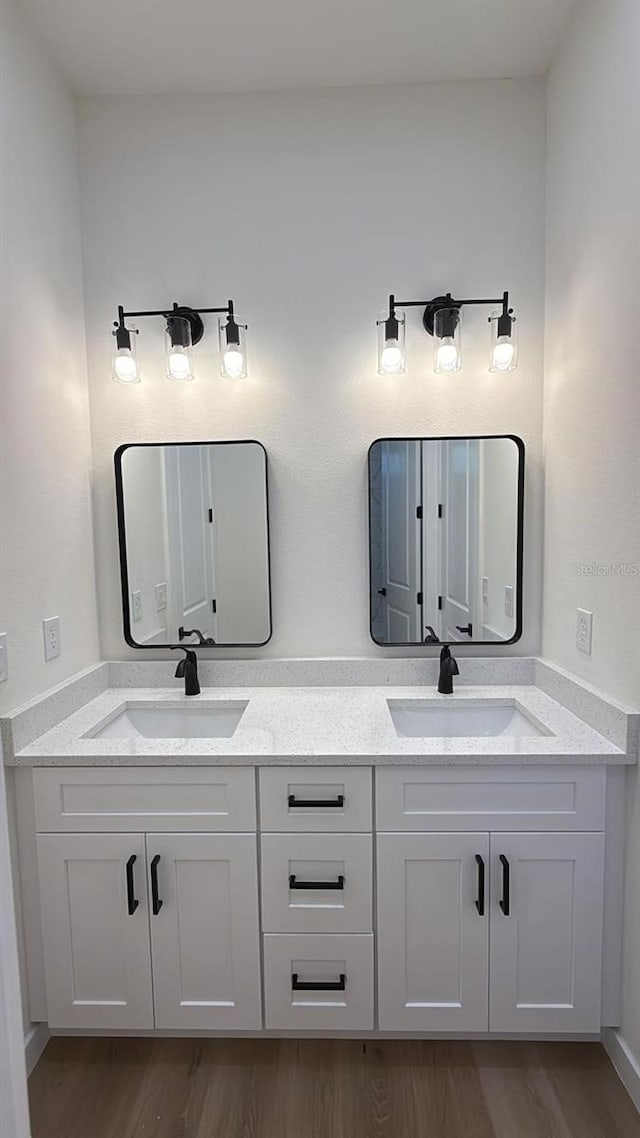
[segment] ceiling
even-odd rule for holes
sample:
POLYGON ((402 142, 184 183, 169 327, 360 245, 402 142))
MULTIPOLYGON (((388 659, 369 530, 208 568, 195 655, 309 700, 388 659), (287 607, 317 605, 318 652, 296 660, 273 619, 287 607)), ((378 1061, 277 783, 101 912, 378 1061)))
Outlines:
POLYGON ((224 3, 219 0, 22 0, 74 90, 80 94, 223 92, 292 89, 448 80, 538 76, 546 72, 575 0, 235 0, 224 3))

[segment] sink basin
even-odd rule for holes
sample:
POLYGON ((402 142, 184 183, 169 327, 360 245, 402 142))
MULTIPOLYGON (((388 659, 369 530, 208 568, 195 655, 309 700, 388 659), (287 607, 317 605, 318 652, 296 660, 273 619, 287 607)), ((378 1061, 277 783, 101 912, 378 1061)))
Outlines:
POLYGON ((173 707, 126 707, 117 711, 110 720, 87 734, 87 738, 170 738, 174 739, 195 738, 228 738, 232 737, 248 705, 248 701, 218 701, 215 706, 173 707))
POLYGON ((453 704, 435 700, 386 700, 397 735, 402 738, 425 737, 521 737, 542 736, 550 734, 543 726, 521 710, 514 701, 502 701, 486 703, 472 702, 453 704))

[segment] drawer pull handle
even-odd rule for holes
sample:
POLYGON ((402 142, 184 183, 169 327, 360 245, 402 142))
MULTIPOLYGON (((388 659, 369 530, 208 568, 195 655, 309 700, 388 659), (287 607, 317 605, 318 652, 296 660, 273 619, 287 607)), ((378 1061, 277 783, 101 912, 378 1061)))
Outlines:
POLYGON ((288 808, 343 808, 345 803, 345 796, 341 793, 334 799, 297 799, 295 795, 291 794, 288 797, 288 808))
POLYGON ((508 859, 504 854, 500 854, 499 859, 502 866, 502 897, 499 903, 500 908, 505 916, 510 916, 510 865, 508 859))
POLYGON ((292 973, 292 991, 346 991, 346 974, 340 974, 339 981, 319 982, 309 982, 299 981, 297 973, 292 973))
POLYGON ((158 879, 158 864, 161 860, 160 855, 156 855, 153 859, 150 866, 151 874, 152 898, 152 911, 154 916, 159 914, 162 907, 163 903, 159 896, 158 879))
POLYGON ((139 903, 135 896, 134 876, 133 869, 136 859, 136 854, 131 855, 126 864, 126 878, 128 915, 132 916, 138 907, 139 903))
POLYGON ((289 890, 343 890, 345 885, 345 879, 344 875, 339 875, 336 881, 303 881, 297 880, 295 874, 289 875, 289 890))
POLYGON ((478 875, 477 896, 475 904, 478 913, 481 917, 485 915, 485 862, 481 855, 476 854, 475 859, 478 875))

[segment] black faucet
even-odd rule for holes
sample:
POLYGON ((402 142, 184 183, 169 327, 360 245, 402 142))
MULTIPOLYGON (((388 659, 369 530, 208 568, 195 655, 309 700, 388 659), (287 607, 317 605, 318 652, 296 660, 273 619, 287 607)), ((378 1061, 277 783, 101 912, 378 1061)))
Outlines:
POLYGON ((459 675, 459 670, 457 662, 451 654, 449 645, 445 645, 442 649, 440 655, 440 671, 437 691, 441 694, 453 694, 453 676, 459 675))
POLYGON ((188 636, 197 635, 200 646, 215 646, 215 640, 211 637, 205 638, 202 632, 198 629, 188 630, 181 625, 178 630, 178 634, 181 641, 188 636))
POLYGON ((185 658, 180 661, 176 669, 175 678, 184 678, 185 682, 185 696, 194 696, 199 695, 201 690, 198 678, 198 663, 195 651, 177 646, 173 646, 172 650, 181 650, 185 652, 185 658))

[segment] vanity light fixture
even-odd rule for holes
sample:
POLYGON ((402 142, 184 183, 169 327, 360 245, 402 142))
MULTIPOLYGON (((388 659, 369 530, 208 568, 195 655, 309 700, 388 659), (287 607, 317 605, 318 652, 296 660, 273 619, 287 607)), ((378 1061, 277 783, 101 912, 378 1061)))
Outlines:
POLYGON ((405 373, 405 308, 424 306, 423 321, 424 328, 434 338, 433 369, 435 374, 452 374, 462 370, 461 319, 461 307, 473 305, 502 305, 489 318, 491 329, 490 372, 508 372, 517 368, 517 339, 515 329, 516 319, 509 305, 509 294, 505 291, 501 298, 454 299, 451 293, 436 297, 430 301, 396 301, 394 294, 390 295, 388 313, 378 320, 378 372, 383 375, 405 373))
POLYGON ((166 374, 170 380, 178 382, 192 381, 194 377, 193 354, 192 349, 202 340, 204 333, 203 315, 215 314, 219 316, 221 363, 221 375, 231 378, 239 378, 247 376, 245 340, 246 325, 239 322, 234 314, 234 302, 230 299, 226 306, 207 308, 195 308, 174 303, 170 309, 138 311, 125 311, 123 307, 119 306, 113 334, 116 339, 116 347, 113 358, 112 376, 115 381, 123 383, 136 383, 141 380, 132 343, 133 329, 126 327, 126 320, 150 317, 162 317, 165 322, 166 346, 166 374))

